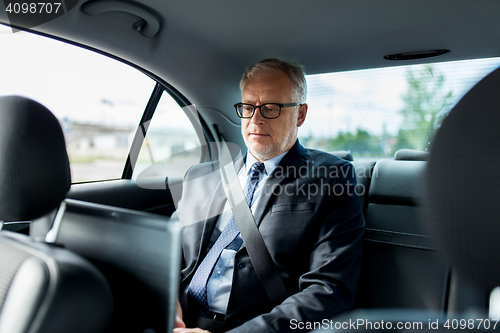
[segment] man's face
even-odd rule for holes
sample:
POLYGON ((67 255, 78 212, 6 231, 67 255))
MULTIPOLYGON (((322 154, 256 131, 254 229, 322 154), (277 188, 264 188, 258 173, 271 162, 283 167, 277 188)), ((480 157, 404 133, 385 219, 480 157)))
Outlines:
MULTIPOLYGON (((280 116, 274 119, 267 119, 261 116, 260 109, 256 109, 252 118, 241 118, 241 124, 242 136, 249 151, 254 157, 260 161, 264 161, 277 156, 289 150, 295 142, 297 137, 297 130, 304 122, 307 111, 307 104, 297 107, 283 107, 280 116)), ((257 106, 268 103, 277 103, 281 104, 298 102, 291 99, 291 83, 287 75, 283 71, 277 70, 276 71, 259 73, 247 80, 242 92, 242 102, 251 104, 257 106)))

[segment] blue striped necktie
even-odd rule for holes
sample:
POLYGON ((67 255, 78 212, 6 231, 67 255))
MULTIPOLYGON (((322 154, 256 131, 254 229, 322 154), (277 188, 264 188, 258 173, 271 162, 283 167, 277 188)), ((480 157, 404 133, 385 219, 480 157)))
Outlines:
MULTIPOLYGON (((196 271, 190 284, 188 290, 188 296, 199 305, 198 314, 197 312, 198 317, 203 317, 208 318, 209 306, 207 296, 207 283, 214 266, 222 252, 226 247, 234 241, 239 232, 234 216, 231 216, 230 220, 210 250, 196 271)), ((247 201, 250 207, 252 201, 254 192, 260 178, 260 175, 265 168, 263 163, 257 162, 251 166, 251 173, 247 180, 244 192, 247 201)))

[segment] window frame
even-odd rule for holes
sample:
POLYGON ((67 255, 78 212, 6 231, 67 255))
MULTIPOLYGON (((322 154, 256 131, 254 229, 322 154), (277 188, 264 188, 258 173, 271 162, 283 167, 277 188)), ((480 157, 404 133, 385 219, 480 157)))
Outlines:
MULTIPOLYGON (((112 54, 84 44, 56 36, 33 30, 0 23, 5 26, 26 32, 35 35, 41 36, 87 50, 120 62, 137 70, 154 81, 155 85, 138 124, 123 170, 122 175, 120 179, 132 179, 133 170, 137 161, 142 144, 146 137, 148 126, 146 124, 153 117, 160 99, 164 92, 168 94, 182 109, 192 105, 188 99, 175 88, 167 82, 155 74, 127 60, 112 54)), ((207 144, 201 146, 202 150, 200 158, 200 162, 212 161, 213 155, 209 142, 215 142, 215 138, 212 135, 206 122, 201 114, 198 114, 202 132, 204 137, 200 137, 201 132, 195 131, 201 143, 206 142, 207 144)), ((72 184, 88 183, 109 181, 114 179, 107 179, 103 180, 91 180, 72 184)), ((193 124, 193 120, 187 112, 185 113, 196 131, 196 124, 193 124)))

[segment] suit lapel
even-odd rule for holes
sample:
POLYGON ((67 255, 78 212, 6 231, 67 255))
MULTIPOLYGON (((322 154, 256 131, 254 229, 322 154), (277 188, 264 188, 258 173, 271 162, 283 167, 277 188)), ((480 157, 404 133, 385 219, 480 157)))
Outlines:
MULTIPOLYGON (((196 253, 195 263, 191 270, 184 276, 186 278, 193 274, 201 262, 205 255, 205 251, 207 247, 221 212, 224 206, 225 201, 220 198, 225 198, 218 173, 213 173, 214 180, 207 179, 206 183, 216 183, 215 190, 209 200, 210 200, 204 221, 194 225, 195 229, 192 234, 193 236, 189 241, 193 242, 193 247, 197 249, 196 253), (200 235, 197 237, 194 235, 200 235)), ((218 162, 214 162, 212 165, 212 170, 218 170, 218 162)), ((198 207, 194 207, 194 209, 198 209, 198 207)))
MULTIPOLYGON (((220 173, 218 172, 213 176, 217 177, 217 185, 210 200, 209 209, 204 223, 200 224, 198 231, 202 236, 197 238, 194 242, 198 242, 198 252, 196 262, 194 268, 198 267, 205 255, 205 250, 206 250, 218 220, 227 200, 224 191, 220 177, 220 173), (219 213, 214 215, 214 211, 219 213)), ((234 161, 237 172, 244 166, 244 161, 241 157, 234 161)), ((218 171, 219 169, 219 163, 214 161, 213 167, 218 171)))
POLYGON ((270 199, 276 189, 284 180, 297 174, 300 167, 306 164, 307 160, 305 154, 305 150, 302 145, 300 145, 298 138, 296 142, 289 151, 283 158, 278 165, 264 183, 262 192, 259 200, 259 204, 254 213, 254 219, 257 225, 260 226, 265 212, 268 210, 270 199))

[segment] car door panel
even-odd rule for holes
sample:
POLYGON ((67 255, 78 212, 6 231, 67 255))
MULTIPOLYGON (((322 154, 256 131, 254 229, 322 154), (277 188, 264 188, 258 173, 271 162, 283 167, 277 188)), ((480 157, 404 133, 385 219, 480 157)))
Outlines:
POLYGON ((163 187, 158 183, 157 189, 145 188, 138 185, 135 180, 124 179, 87 183, 73 184, 67 196, 68 198, 97 203, 124 208, 154 213, 169 216, 175 211, 175 206, 169 188, 165 189, 164 182, 163 187))

